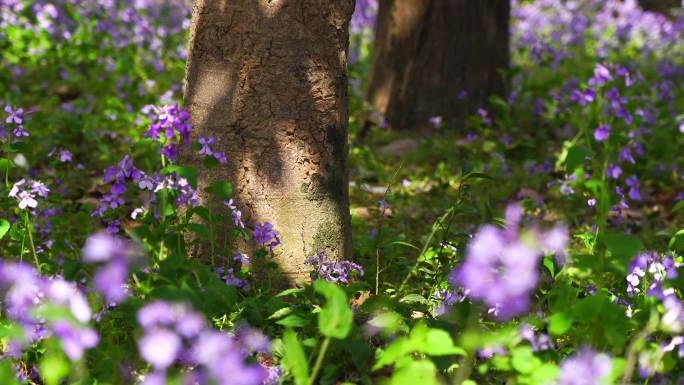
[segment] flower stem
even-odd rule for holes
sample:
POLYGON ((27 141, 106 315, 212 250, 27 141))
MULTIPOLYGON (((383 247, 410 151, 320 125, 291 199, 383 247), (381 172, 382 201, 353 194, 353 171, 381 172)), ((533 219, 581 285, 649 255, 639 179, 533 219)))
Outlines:
POLYGON ((310 378, 309 385, 313 385, 321 366, 329 345, 331 339, 330 337, 326 337, 323 342, 320 349, 310 378))
POLYGON ((32 234, 33 230, 33 228, 32 224, 29 219, 28 211, 26 211, 24 216, 25 226, 25 230, 28 234, 30 244, 34 259, 36 266, 37 269, 40 274, 42 274, 40 263, 38 259, 32 234))

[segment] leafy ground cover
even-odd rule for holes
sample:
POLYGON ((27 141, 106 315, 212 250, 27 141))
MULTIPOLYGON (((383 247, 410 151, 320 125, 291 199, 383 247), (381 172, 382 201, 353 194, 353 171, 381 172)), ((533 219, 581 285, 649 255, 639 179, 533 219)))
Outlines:
POLYGON ((511 89, 507 100, 495 99, 471 118, 463 131, 434 116, 421 134, 386 130, 382 118, 367 109, 361 98, 368 66, 374 3, 360 0, 352 23, 350 78, 350 162, 354 261, 331 262, 322 254, 310 260, 313 282, 277 292, 268 276, 251 274, 251 266, 278 252, 279 233, 270 223, 244 223, 227 182, 214 183, 207 192, 225 204, 221 213, 200 205, 196 189, 197 169, 179 162, 178 153, 189 148, 205 156, 205 167, 218 167, 232 157, 217 150, 212 137, 189 142, 191 126, 180 96, 189 5, 180 1, 152 1, 0 1, 1 86, 0 239, 2 303, 0 379, 7 384, 309 384, 376 383, 399 384, 594 384, 627 383, 671 384, 681 382, 684 351, 681 257, 684 246, 684 118, 679 110, 684 98, 684 18, 642 12, 634 2, 541 0, 513 4, 511 89), (228 247, 231 237, 260 247, 250 256, 228 247), (192 251, 202 242, 210 243, 212 260, 198 260, 192 251), (370 116, 378 127, 364 135, 360 123, 370 116), (228 222, 232 226, 229 240, 215 233, 228 222))

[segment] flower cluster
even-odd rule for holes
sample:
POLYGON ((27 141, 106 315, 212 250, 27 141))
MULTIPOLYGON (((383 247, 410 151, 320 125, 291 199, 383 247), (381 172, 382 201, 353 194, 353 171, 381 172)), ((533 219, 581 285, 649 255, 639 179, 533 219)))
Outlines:
POLYGON ((227 162, 227 159, 224 153, 222 152, 212 150, 210 146, 215 142, 215 138, 213 137, 206 138, 201 135, 198 140, 201 147, 197 154, 213 157, 220 163, 223 164, 227 162))
POLYGON ((529 342, 531 347, 533 351, 541 351, 553 349, 554 347, 553 341, 551 339, 548 334, 542 333, 536 334, 534 330, 530 325, 526 324, 522 324, 519 329, 519 335, 521 339, 529 342))
POLYGON ((627 284, 627 294, 631 297, 642 291, 643 283, 652 282, 647 290, 647 295, 652 295, 661 290, 664 279, 673 279, 677 277, 677 268, 681 265, 674 260, 671 255, 661 255, 653 251, 640 254, 633 258, 628 267, 628 274, 626 278, 627 284))
MULTIPOLYGON (((12 134, 15 140, 19 138, 29 136, 28 132, 26 132, 23 125, 27 119, 26 115, 27 115, 31 112, 26 112, 21 108, 15 109, 8 105, 6 105, 4 109, 7 115, 4 121, 8 125, 13 126, 12 130, 12 134)), ((8 126, 7 128, 0 122, 0 138, 5 137, 7 133, 6 129, 11 127, 8 126)))
POLYGON ((117 165, 106 168, 103 175, 103 182, 107 184, 111 184, 109 193, 104 195, 101 199, 97 207, 91 215, 101 215, 109 209, 115 209, 123 205, 125 202, 122 196, 127 190, 126 182, 130 180, 135 181, 139 181, 144 177, 144 173, 136 168, 127 154, 117 165))
POLYGON ((258 244, 264 247, 268 247, 270 253, 273 253, 273 248, 281 244, 279 232, 276 230, 270 222, 257 222, 254 229, 252 233, 252 238, 256 240, 258 244))
POLYGON ((191 309, 187 304, 156 301, 143 306, 137 313, 138 323, 143 327, 144 335, 138 340, 138 346, 141 357, 151 365, 153 372, 147 376, 143 385, 164 384, 166 379, 166 369, 175 364, 185 365, 188 369, 184 374, 186 383, 228 385, 236 384, 253 385, 261 385, 269 375, 259 364, 246 362, 250 355, 255 352, 264 353, 269 349, 268 339, 258 332, 248 327, 238 331, 237 337, 209 328, 202 316, 191 309))
POLYGON ((215 274, 229 286, 235 286, 241 289, 248 290, 249 288, 249 283, 247 280, 238 278, 235 274, 234 268, 215 267, 215 274))
POLYGON ((8 195, 10 197, 15 198, 18 202, 18 207, 23 210, 27 208, 35 209, 38 205, 37 197, 47 198, 50 189, 43 183, 38 181, 29 181, 22 179, 14 184, 8 195))
POLYGON ((510 205, 506 211, 506 229, 500 229, 492 225, 483 226, 469 244, 465 261, 451 273, 450 280, 451 284, 469 291, 468 297, 482 301, 490 308, 489 312, 499 319, 504 320, 525 312, 529 306, 529 296, 537 285, 539 262, 545 251, 563 253, 568 239, 567 230, 560 225, 547 232, 529 231, 519 235, 519 226, 523 211, 518 205, 510 205))
POLYGON ((134 220, 139 215, 149 208, 152 203, 156 201, 155 193, 165 189, 176 192, 176 203, 178 206, 187 205, 195 206, 199 204, 199 198, 187 179, 179 176, 174 172, 164 175, 159 174, 147 175, 142 171, 136 168, 127 154, 117 165, 106 169, 103 176, 103 182, 110 184, 110 192, 102 197, 97 207, 92 214, 93 216, 100 215, 111 209, 115 209, 125 204, 123 194, 128 190, 127 183, 132 181, 139 190, 150 191, 151 193, 144 207, 136 208, 131 214, 134 220))
POLYGON ((599 385, 608 383, 608 377, 612 370, 612 359, 607 355, 603 353, 597 353, 587 348, 583 348, 574 355, 565 359, 560 365, 560 372, 558 381, 558 385, 599 385))
POLYGON ((364 272, 362 267, 354 262, 346 260, 338 261, 328 260, 325 253, 317 252, 317 257, 313 258, 309 258, 304 261, 305 264, 312 265, 313 269, 311 273, 313 279, 325 279, 330 282, 348 284, 352 276, 356 274, 363 278, 364 272))
POLYGON ((92 316, 92 312, 84 294, 73 284, 59 277, 46 278, 41 276, 30 266, 19 263, 8 263, 0 262, 0 289, 2 293, 2 301, 3 309, 9 319, 17 323, 23 331, 23 339, 12 339, 9 344, 8 354, 16 358, 21 355, 21 350, 27 345, 52 336, 56 337, 60 340, 64 353, 72 360, 80 360, 85 350, 94 347, 98 341, 98 334, 87 325, 92 316), (49 311, 54 308, 64 309, 64 312, 49 311))
POLYGON ((96 290, 101 293, 108 305, 114 305, 124 300, 129 295, 126 286, 130 264, 135 254, 133 247, 126 241, 118 237, 102 232, 92 235, 87 239, 82 251, 84 262, 101 264, 93 277, 93 283, 96 290))
POLYGON ((160 140, 160 133, 163 132, 166 139, 161 141, 165 144, 162 149, 162 154, 170 159, 175 159, 178 154, 177 144, 173 141, 177 132, 182 142, 189 143, 189 139, 191 127, 190 116, 186 108, 181 108, 176 104, 174 105, 165 105, 160 107, 152 106, 147 106, 146 111, 150 112, 151 123, 148 130, 144 135, 150 137, 155 140, 160 140))

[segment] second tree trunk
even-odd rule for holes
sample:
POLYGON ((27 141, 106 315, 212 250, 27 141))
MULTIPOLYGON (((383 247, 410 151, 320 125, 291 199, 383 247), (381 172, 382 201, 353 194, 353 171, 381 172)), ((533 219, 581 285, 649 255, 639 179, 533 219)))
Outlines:
POLYGON ((440 116, 450 125, 461 126, 466 116, 485 104, 490 94, 505 95, 505 76, 499 71, 508 68, 509 58, 509 27, 510 5, 508 0, 380 0, 376 37, 373 49, 373 62, 366 95, 368 101, 375 110, 385 114, 386 119, 392 128, 412 130, 426 127, 431 117, 440 116))

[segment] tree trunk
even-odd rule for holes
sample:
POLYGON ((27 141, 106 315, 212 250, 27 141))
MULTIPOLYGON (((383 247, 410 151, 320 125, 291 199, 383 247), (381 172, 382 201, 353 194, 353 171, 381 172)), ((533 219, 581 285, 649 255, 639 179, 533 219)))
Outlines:
POLYGON ((669 16, 672 8, 678 7, 682 4, 681 0, 639 0, 639 4, 643 9, 648 11, 661 13, 669 16))
MULTIPOLYGON (((308 270, 302 261, 322 251, 332 259, 348 258, 351 252, 350 221, 348 202, 348 180, 346 171, 348 110, 347 97, 346 54, 348 43, 348 25, 354 6, 354 0, 196 0, 193 9, 185 82, 184 101, 190 112, 194 135, 214 136, 216 150, 224 151, 228 158, 227 165, 199 172, 199 191, 217 179, 233 182, 234 195, 248 225, 268 221, 279 231, 282 244, 274 249, 274 259, 289 279, 303 278, 308 270)), ((191 155, 195 164, 202 164, 197 155, 191 155)))
POLYGON ((506 0, 381 0, 379 11, 372 65, 366 96, 368 102, 378 111, 384 114, 391 127, 410 130, 427 128, 430 117, 441 116, 448 125, 457 127, 462 126, 467 116, 486 104, 488 97, 493 94, 504 96, 506 89, 505 77, 498 71, 507 69, 509 62, 509 30, 510 2, 506 0))

